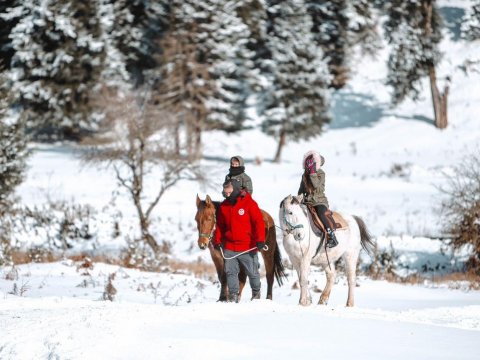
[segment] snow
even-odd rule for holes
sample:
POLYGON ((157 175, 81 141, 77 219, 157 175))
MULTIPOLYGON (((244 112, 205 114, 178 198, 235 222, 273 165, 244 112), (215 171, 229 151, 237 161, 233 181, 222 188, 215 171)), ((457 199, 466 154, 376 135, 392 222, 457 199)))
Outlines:
MULTIPOLYGON (((345 279, 341 278, 335 286, 328 306, 301 307, 297 305, 300 290, 291 288, 296 276, 289 270, 290 279, 286 285, 274 288, 274 300, 250 301, 247 287, 240 304, 216 303, 219 285, 187 275, 160 273, 149 273, 96 263, 86 276, 85 271, 70 260, 51 264, 31 264, 18 266, 18 284, 28 284, 24 296, 14 296, 5 292, 0 304, 0 322, 4 330, 0 342, 0 359, 60 358, 79 359, 107 358, 112 359, 188 359, 193 357, 201 359, 242 359, 256 357, 287 359, 318 354, 325 358, 357 358, 361 359, 392 358, 476 359, 480 354, 478 343, 480 327, 479 292, 468 292, 440 287, 408 286, 360 278, 356 292, 357 304, 356 308, 345 308, 347 288, 345 279), (117 272, 113 283, 118 291, 114 302, 100 301, 108 275, 117 272)), ((311 283, 324 286, 324 277, 322 271, 314 271, 311 283)), ((12 282, 1 278, 0 288, 11 290, 12 282)), ((319 293, 313 293, 314 301, 318 301, 319 293)))
MULTIPOLYGON (((250 289, 247 283, 240 304, 217 303, 219 285, 212 273, 196 277, 190 273, 150 273, 97 262, 87 271, 71 260, 0 268, 0 359, 239 359, 254 358, 277 359, 311 358, 340 359, 480 359, 480 291, 468 289, 468 284, 438 283, 438 275, 461 269, 466 253, 453 253, 440 239, 445 232, 437 210, 442 196, 437 187, 445 183, 445 176, 469 154, 479 149, 478 97, 480 93, 477 64, 464 73, 462 66, 467 59, 479 60, 479 45, 456 42, 447 37, 442 44, 445 57, 438 73, 439 80, 451 76, 449 103, 450 125, 444 130, 434 129, 427 81, 418 102, 407 101, 395 109, 388 106, 389 91, 384 85, 386 52, 382 51, 377 60, 365 57, 356 62, 355 75, 347 87, 334 95, 334 120, 323 133, 307 141, 289 142, 283 151, 281 164, 271 163, 277 143, 256 129, 232 135, 217 132, 205 133, 203 166, 212 182, 205 188, 193 182, 182 182, 162 198, 152 220, 152 230, 157 239, 172 242, 172 257, 186 262, 200 261, 211 263, 209 253, 196 247, 197 233, 194 221, 196 195, 220 200, 220 186, 228 169, 230 156, 242 155, 246 161, 246 171, 253 180, 254 199, 278 221, 278 205, 286 195, 296 194, 300 180, 302 154, 311 149, 317 149, 326 158, 327 193, 332 209, 362 216, 380 248, 393 248, 405 274, 420 273, 426 268, 424 284, 410 285, 360 278, 355 293, 355 308, 346 308, 347 287, 345 278, 340 273, 327 306, 316 305, 325 282, 324 273, 318 269, 311 270, 310 285, 314 306, 298 306, 299 290, 294 287, 297 276, 291 269, 285 285, 273 289, 273 300, 249 301, 250 289), (114 273, 113 284, 117 291, 113 302, 102 300, 108 276, 114 273)), ((23 205, 41 206, 48 202, 65 201, 92 206, 97 212, 94 218, 98 232, 91 244, 78 244, 75 249, 111 253, 126 245, 125 239, 137 232, 134 210, 127 195, 118 187, 111 169, 83 165, 77 156, 82 149, 72 144, 34 145, 26 180, 17 190, 23 205), (121 238, 111 239, 114 216, 120 216, 121 238)), ((15 234, 20 245, 41 244, 42 239, 26 233, 15 234)), ((441 1, 444 6, 464 6, 464 1, 441 1)), ((146 195, 155 192, 154 172, 146 195)), ((286 255, 281 246, 281 233, 276 233, 284 259, 286 255)), ((266 280, 262 275, 262 292, 266 290, 266 280)))

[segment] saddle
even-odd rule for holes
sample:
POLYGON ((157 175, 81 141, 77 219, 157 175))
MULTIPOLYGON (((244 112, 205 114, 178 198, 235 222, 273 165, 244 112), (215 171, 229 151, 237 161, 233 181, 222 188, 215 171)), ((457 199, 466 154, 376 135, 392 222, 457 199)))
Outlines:
MULTIPOLYGON (((333 230, 340 230, 338 229, 344 230, 348 229, 348 225, 345 219, 338 213, 327 210, 325 214, 330 223, 333 230)), ((307 208, 312 216, 313 222, 312 227, 316 233, 325 233, 326 230, 315 209, 313 205, 307 204, 307 208)))

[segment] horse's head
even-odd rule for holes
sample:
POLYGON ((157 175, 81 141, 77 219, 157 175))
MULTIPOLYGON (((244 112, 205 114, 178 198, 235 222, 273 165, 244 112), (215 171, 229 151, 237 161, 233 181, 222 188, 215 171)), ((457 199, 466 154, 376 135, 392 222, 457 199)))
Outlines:
POLYGON ((207 195, 205 200, 202 200, 197 196, 196 200, 197 212, 195 216, 195 220, 197 224, 197 228, 199 233, 198 244, 199 248, 203 250, 207 248, 213 236, 215 230, 216 224, 216 208, 215 204, 208 195, 207 195))
POLYGON ((299 241, 303 239, 308 228, 308 219, 303 209, 300 205, 303 200, 303 195, 295 196, 289 195, 281 202, 280 207, 280 211, 279 216, 281 220, 282 228, 285 234, 291 235, 297 240, 299 241))

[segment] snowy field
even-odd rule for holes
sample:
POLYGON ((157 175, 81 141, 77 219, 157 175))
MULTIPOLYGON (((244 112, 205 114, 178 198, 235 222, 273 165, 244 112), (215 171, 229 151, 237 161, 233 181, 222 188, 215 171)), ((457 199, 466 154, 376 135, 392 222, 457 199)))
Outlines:
MULTIPOLYGON (((347 292, 346 282, 342 277, 334 287, 329 306, 298 307, 299 290, 291 288, 296 276, 289 271, 290 280, 280 288, 276 286, 273 293, 274 299, 249 302, 250 290, 247 286, 240 304, 217 303, 219 286, 208 281, 185 275, 148 273, 96 263, 88 275, 73 262, 66 261, 50 264, 31 264, 18 267, 18 290, 25 289, 23 296, 15 296, 5 293, 0 303, 0 323, 2 330, 0 341, 0 359, 248 359, 252 358, 285 359, 318 357, 324 359, 478 359, 480 355, 480 294, 474 291, 466 292, 443 287, 407 286, 360 278, 356 290, 356 308, 344 308, 347 292), (112 273, 116 273, 113 283, 117 291, 114 302, 101 301, 108 276, 112 273)), ((316 271, 311 276, 311 288, 324 287, 323 273, 316 271)), ((1 279, 0 284, 1 289, 12 290, 12 281, 1 279)), ((312 291, 313 301, 317 302, 320 294, 312 291)), ((267 288, 264 280, 261 287, 267 288)))
MULTIPOLYGON (((480 292, 461 285, 456 289, 434 281, 435 272, 426 274, 427 281, 421 285, 402 285, 360 278, 356 290, 356 307, 346 309, 347 282, 340 276, 327 306, 298 307, 299 291, 293 287, 297 276, 289 270, 289 279, 283 287, 274 287, 273 301, 262 300, 250 302, 248 284, 240 304, 217 303, 218 283, 209 278, 197 278, 190 274, 149 273, 97 263, 85 274, 70 259, 54 263, 21 265, 15 270, 0 267, 0 359, 293 359, 299 358, 346 359, 480 359, 480 292), (117 291, 113 302, 102 300, 108 274, 116 273, 113 284, 117 291)), ((447 35, 442 45, 446 57, 438 71, 438 79, 451 78, 449 101, 449 127, 443 131, 434 128, 429 86, 425 80, 423 96, 417 104, 409 101, 394 109, 389 107, 389 91, 384 85, 386 49, 375 59, 364 58, 356 63, 351 84, 334 96, 333 121, 324 133, 308 141, 290 142, 285 146, 280 164, 271 163, 277 142, 254 129, 238 134, 209 133, 204 135, 204 157, 201 164, 211 179, 208 187, 185 181, 165 194, 155 212, 152 227, 157 240, 172 243, 172 258, 187 262, 199 261, 210 262, 209 254, 196 246, 197 234, 194 220, 196 195, 220 200, 220 185, 228 169, 230 156, 241 155, 246 159, 246 172, 252 177, 256 201, 278 221, 278 205, 285 196, 298 193, 302 154, 313 148, 325 156, 326 190, 332 209, 362 216, 380 248, 394 247, 405 273, 420 272, 425 266, 449 271, 461 269, 465 254, 453 254, 439 239, 445 233, 438 210, 443 195, 437 188, 445 183, 445 176, 469 154, 480 151, 479 101, 480 97, 480 46, 456 41, 447 35), (466 73, 462 67, 467 59, 477 63, 466 73)), ((73 250, 110 254, 125 246, 125 236, 135 234, 136 222, 130 201, 117 185, 112 172, 107 169, 87 167, 77 158, 79 148, 71 144, 34 145, 26 180, 17 190, 23 205, 40 206, 50 201, 68 201, 91 205, 97 212, 92 228, 96 237, 73 250), (112 239, 112 221, 120 212, 122 236, 112 239)), ((323 272, 317 269, 311 274, 310 285, 315 305, 325 282, 323 272)), ((20 233, 15 235, 19 246, 42 245, 45 241, 43 234, 20 233)), ((441 1, 444 6, 461 6, 462 1, 441 1)), ((150 195, 155 192, 155 176, 149 180, 150 195)), ((266 283, 263 277, 262 288, 265 293, 266 283)))

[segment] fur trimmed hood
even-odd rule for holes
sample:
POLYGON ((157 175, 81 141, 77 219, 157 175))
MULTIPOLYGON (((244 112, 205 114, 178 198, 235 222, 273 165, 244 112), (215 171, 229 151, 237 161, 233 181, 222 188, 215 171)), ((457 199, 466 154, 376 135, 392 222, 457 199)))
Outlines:
POLYGON ((305 161, 311 154, 316 164, 316 170, 318 170, 318 168, 324 165, 325 161, 324 157, 322 156, 317 152, 313 150, 311 150, 304 154, 302 164, 302 168, 305 169, 305 161))

